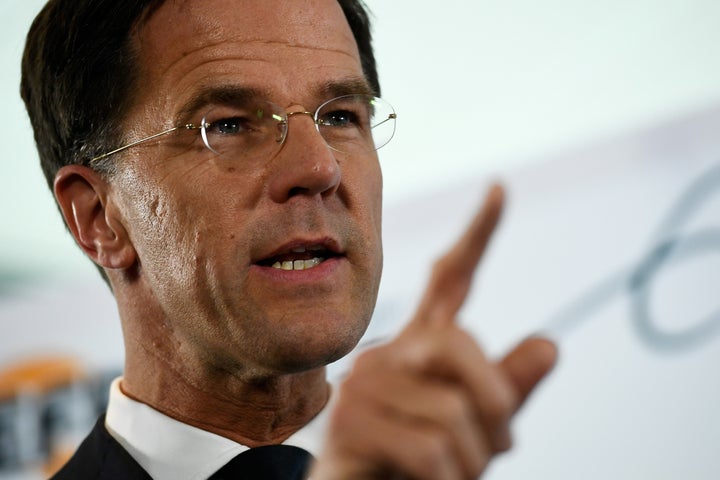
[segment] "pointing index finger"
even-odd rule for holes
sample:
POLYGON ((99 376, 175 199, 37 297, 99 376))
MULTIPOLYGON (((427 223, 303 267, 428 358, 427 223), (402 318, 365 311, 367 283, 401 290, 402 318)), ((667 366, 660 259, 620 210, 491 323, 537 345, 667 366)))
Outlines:
POLYGON ((500 217, 504 200, 504 189, 499 185, 494 183, 489 190, 483 204, 465 231, 452 248, 435 262, 427 288, 415 317, 416 322, 448 323, 453 321, 464 302, 470 289, 473 277, 500 217))

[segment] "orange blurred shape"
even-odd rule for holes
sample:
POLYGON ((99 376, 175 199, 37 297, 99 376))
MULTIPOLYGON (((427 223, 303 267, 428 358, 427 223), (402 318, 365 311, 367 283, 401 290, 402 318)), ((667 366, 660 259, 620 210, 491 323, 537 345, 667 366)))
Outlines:
MULTIPOLYGON (((32 357, 18 361, 5 367, 0 370, 0 401, 8 401, 26 394, 41 396, 47 395, 54 390, 70 386, 75 383, 86 379, 87 375, 85 370, 76 358, 68 356, 52 356, 47 355, 32 357)), ((56 472, 73 454, 74 448, 65 446, 52 446, 52 450, 43 468, 45 475, 50 476, 56 472)))
POLYGON ((75 452, 75 448, 58 448, 53 450, 49 458, 42 467, 43 475, 49 478, 56 474, 70 459, 75 452))
POLYGON ((59 356, 39 356, 21 360, 0 369, 0 401, 12 399, 24 392, 42 395, 55 389, 64 387, 86 378, 86 371, 75 357, 57 355, 59 356))

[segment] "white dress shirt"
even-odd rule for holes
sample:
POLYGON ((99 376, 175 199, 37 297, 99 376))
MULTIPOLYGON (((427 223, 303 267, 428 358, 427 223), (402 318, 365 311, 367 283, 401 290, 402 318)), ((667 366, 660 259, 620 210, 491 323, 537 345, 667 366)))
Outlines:
MULTIPOLYGON (((145 404, 136 401, 123 394, 119 386, 120 377, 112 383, 106 417, 105 425, 110 434, 116 439, 154 480, 205 480, 238 454, 248 449, 248 447, 221 436, 183 423, 165 415, 145 404)), ((327 407, 307 425, 287 439, 284 444, 301 447, 317 456, 323 438, 329 409, 327 407)))

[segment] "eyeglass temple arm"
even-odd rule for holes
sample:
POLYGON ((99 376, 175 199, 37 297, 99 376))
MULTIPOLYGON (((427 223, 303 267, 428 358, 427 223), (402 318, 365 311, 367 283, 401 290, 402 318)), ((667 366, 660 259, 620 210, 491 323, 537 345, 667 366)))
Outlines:
POLYGON ((170 133, 180 129, 197 129, 202 127, 192 124, 187 124, 185 125, 177 126, 131 143, 123 146, 116 149, 93 158, 89 162, 91 165, 100 160, 125 150, 135 146, 141 144, 159 137, 170 133))
POLYGON ((389 114, 387 118, 376 124, 371 126, 371 128, 374 128, 383 124, 390 120, 393 120, 397 118, 397 114, 393 113, 391 114, 389 114))

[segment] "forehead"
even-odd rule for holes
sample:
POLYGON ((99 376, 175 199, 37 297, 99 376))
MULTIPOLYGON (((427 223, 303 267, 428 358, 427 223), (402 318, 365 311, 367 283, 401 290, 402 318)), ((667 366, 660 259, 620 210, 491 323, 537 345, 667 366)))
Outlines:
POLYGON ((275 102, 298 102, 311 92, 320 89, 323 84, 362 77, 362 70, 356 43, 342 10, 336 0, 167 0, 141 25, 136 36, 140 65, 143 102, 152 101, 159 107, 172 107, 199 88, 222 84, 239 84, 267 92, 275 102))

